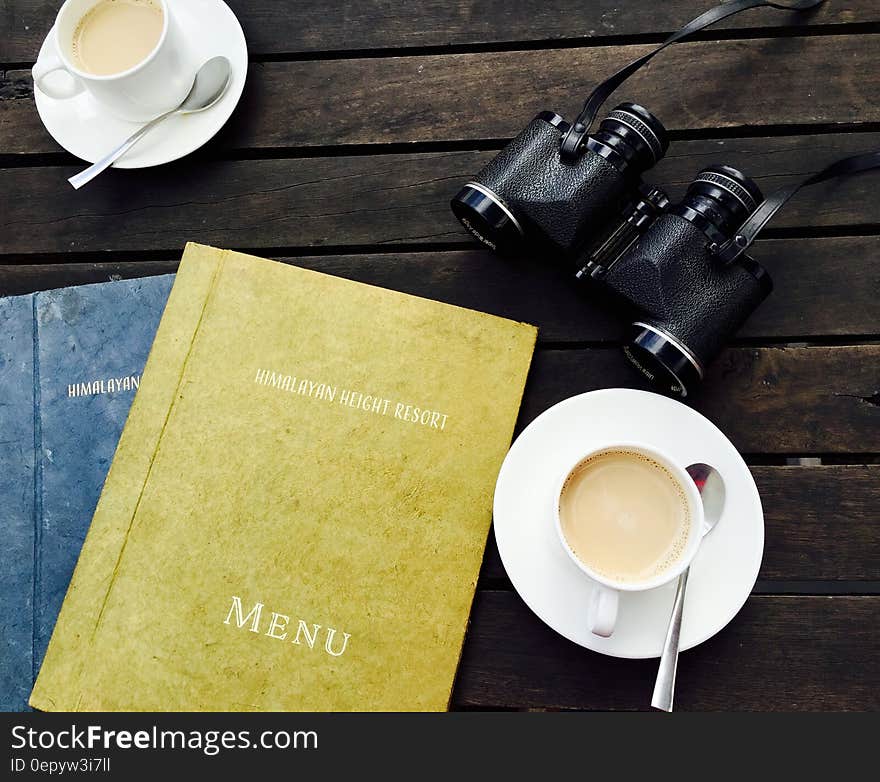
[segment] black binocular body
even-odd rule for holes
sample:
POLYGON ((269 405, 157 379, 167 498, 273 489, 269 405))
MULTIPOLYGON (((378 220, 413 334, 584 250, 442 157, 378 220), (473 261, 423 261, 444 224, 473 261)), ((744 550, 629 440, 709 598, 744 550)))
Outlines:
POLYGON ((586 139, 575 162, 564 161, 560 149, 570 124, 553 112, 542 112, 487 165, 452 201, 452 210, 467 229, 486 246, 501 253, 524 252, 550 258, 569 267, 577 279, 614 296, 631 315, 625 353, 643 374, 673 393, 684 396, 693 389, 723 345, 773 289, 770 277, 756 261, 741 253, 733 263, 721 263, 715 255, 764 200, 756 183, 730 166, 712 166, 699 173, 680 202, 672 205, 664 191, 644 184, 641 176, 661 159, 669 146, 665 128, 652 114, 638 104, 624 103, 615 108, 586 139))

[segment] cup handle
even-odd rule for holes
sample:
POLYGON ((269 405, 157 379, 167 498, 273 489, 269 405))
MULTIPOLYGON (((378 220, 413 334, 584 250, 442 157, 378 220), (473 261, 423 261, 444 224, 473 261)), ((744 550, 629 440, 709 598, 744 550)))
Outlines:
POLYGON ((32 69, 32 75, 36 87, 51 98, 61 100, 72 98, 84 91, 84 86, 81 81, 67 69, 54 47, 54 30, 50 35, 51 50, 44 52, 32 69), (49 85, 46 80, 49 75, 61 71, 66 73, 68 78, 66 87, 62 84, 49 85))
POLYGON ((608 637, 612 635, 616 624, 618 609, 619 596, 618 591, 596 584, 591 597, 588 613, 588 622, 591 632, 597 636, 608 637))

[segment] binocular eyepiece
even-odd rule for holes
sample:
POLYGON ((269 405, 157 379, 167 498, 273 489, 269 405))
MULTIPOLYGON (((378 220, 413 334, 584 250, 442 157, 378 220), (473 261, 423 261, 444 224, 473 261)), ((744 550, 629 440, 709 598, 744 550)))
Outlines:
POLYGON ((662 123, 646 109, 638 104, 626 102, 619 105, 600 123, 598 131, 587 139, 587 146, 599 155, 602 148, 609 150, 608 158, 614 157, 616 166, 622 171, 632 167, 634 175, 640 176, 659 162, 665 155, 669 145, 668 135, 662 123))
POLYGON ((726 165, 713 165, 701 171, 689 187, 680 204, 672 207, 671 211, 699 225, 707 235, 712 235, 719 244, 733 236, 737 230, 764 200, 762 192, 754 181, 736 169, 726 165))

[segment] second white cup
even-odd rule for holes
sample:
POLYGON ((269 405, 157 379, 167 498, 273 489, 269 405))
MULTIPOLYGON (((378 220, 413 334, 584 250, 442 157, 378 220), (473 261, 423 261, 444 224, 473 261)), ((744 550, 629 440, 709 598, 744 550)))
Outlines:
MULTIPOLYGON (((607 445, 584 454, 563 473, 554 496, 554 516, 557 532, 562 545, 571 560, 596 585, 586 610, 586 620, 591 631, 598 636, 609 637, 614 631, 617 621, 620 592, 639 592, 657 588, 677 578, 690 565, 698 550, 704 521, 703 505, 697 487, 684 468, 669 456, 646 444, 631 442, 621 442, 607 445), (653 461, 667 472, 679 487, 686 507, 688 528, 684 542, 678 550, 677 556, 659 571, 640 579, 615 579, 598 572, 581 559, 566 536, 560 511, 563 490, 568 486, 570 477, 586 463, 607 454, 631 454, 653 461)), ((631 486, 633 492, 641 489, 637 486, 631 486)))

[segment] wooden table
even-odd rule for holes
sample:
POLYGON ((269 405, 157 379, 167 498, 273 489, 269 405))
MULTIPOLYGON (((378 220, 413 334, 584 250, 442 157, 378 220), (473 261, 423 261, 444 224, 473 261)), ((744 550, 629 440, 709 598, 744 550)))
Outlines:
MULTIPOLYGON (((447 200, 541 108, 573 117, 590 86, 710 4, 712 0, 542 0, 455 0, 409 3, 374 0, 231 1, 248 37, 252 61, 244 99, 229 125, 207 147, 187 160, 153 170, 109 173, 77 194, 64 181, 82 165, 58 148, 39 123, 28 70, 61 0, 0 0, 0 294, 173 271, 186 240, 245 250, 320 270, 534 323, 542 330, 519 427, 562 398, 594 388, 641 385, 618 351, 620 321, 600 305, 588 306, 573 287, 538 265, 509 264, 474 247, 450 213, 447 200)), ((847 710, 880 708, 880 261, 880 174, 806 192, 784 211, 755 250, 775 278, 776 290, 714 367, 695 405, 727 433, 751 465, 766 507, 766 551, 758 584, 740 615, 717 637, 682 657, 676 706, 683 709, 847 710)), ((673 132, 669 154, 649 177, 678 195, 703 164, 727 162, 754 176, 767 193, 843 155, 880 147, 880 1, 833 0, 807 18, 765 9, 745 13, 695 41, 668 51, 618 95, 649 105, 673 132)), ((491 539, 452 703, 462 709, 639 709, 648 706, 656 663, 606 659, 563 640, 534 617, 510 586, 491 539)))

